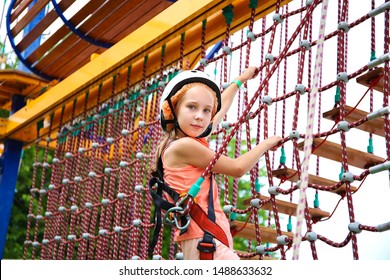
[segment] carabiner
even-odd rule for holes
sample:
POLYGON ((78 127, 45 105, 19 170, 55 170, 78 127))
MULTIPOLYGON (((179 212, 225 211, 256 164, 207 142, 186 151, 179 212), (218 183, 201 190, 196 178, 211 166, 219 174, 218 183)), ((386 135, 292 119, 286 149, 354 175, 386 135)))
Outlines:
POLYGON ((190 215, 188 214, 185 215, 187 220, 186 224, 184 226, 180 226, 178 219, 181 219, 178 217, 182 216, 183 208, 181 207, 175 206, 177 207, 173 207, 168 210, 167 211, 163 219, 164 224, 171 225, 175 225, 179 230, 183 230, 187 229, 190 223, 190 215), (171 220, 171 214, 173 218, 171 220))
POLYGON ((183 208, 181 207, 175 206, 177 207, 173 207, 169 209, 168 209, 163 219, 164 224, 168 224, 172 225, 176 223, 175 220, 176 220, 176 216, 171 212, 182 212, 183 210, 183 208), (174 218, 172 220, 170 217, 171 213, 174 218))
POLYGON ((176 226, 180 231, 185 230, 189 227, 190 221, 190 215, 187 214, 186 217, 187 221, 185 225, 184 226, 180 226, 176 217, 175 215, 174 221, 176 226))

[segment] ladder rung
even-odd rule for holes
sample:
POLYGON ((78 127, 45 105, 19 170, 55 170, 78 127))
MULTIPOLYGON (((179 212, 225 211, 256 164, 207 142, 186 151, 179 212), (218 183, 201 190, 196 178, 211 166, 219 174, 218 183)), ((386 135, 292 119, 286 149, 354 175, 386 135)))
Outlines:
MULTIPOLYGON (((245 225, 246 226, 233 237, 241 237, 247 239, 256 240, 256 235, 255 224, 249 223, 245 224, 245 222, 237 221, 231 221, 231 229, 235 230, 239 230, 245 225)), ((277 234, 276 230, 268 227, 260 226, 259 229, 260 229, 261 239, 262 242, 267 242, 276 244, 277 242, 277 234)), ((282 232, 282 234, 287 236, 291 238, 293 238, 293 233, 291 232, 282 232)))
MULTIPOLYGON (((256 255, 256 256, 248 258, 242 257, 241 256, 241 260, 259 260, 259 256, 256 255)), ((279 260, 270 256, 264 255, 262 260, 279 260)), ((236 253, 243 254, 248 254, 248 252, 243 251, 239 250, 235 250, 236 253)))
MULTIPOLYGON (((272 175, 277 178, 282 179, 284 179, 292 182, 296 182, 299 180, 298 173, 296 170, 288 168, 280 168, 282 169, 274 170, 272 171, 272 175)), ((315 184, 323 186, 331 186, 337 183, 337 182, 332 180, 315 175, 309 174, 308 182, 312 184, 315 184)), ((341 195, 345 193, 346 190, 345 183, 338 188, 330 191, 341 195)), ((357 187, 353 186, 351 186, 351 191, 356 191, 357 187)))
MULTIPOLYGON (((290 202, 277 199, 276 200, 276 204, 279 212, 287 215, 296 216, 297 208, 297 204, 290 202)), ((312 218, 319 219, 326 217, 329 217, 330 214, 317 208, 309 208, 309 212, 312 218)), ((261 209, 271 211, 273 210, 272 207, 271 203, 267 203, 261 207, 261 209)), ((269 198, 268 196, 261 195, 257 195, 257 198, 259 198, 262 200, 270 199, 269 198)), ((244 201, 244 205, 249 205, 250 203, 250 199, 244 201)))
MULTIPOLYGON (((348 147, 346 148, 347 152, 348 164, 362 169, 366 169, 370 167, 384 162, 384 159, 378 156, 355 149, 348 147)), ((342 149, 341 145, 330 141, 319 138, 315 138, 313 141, 313 154, 336 161, 342 162, 342 149), (320 146, 317 148, 315 147, 320 146)), ((304 147, 304 142, 300 142, 298 145, 298 149, 302 151, 304 147)))
MULTIPOLYGON (((375 134, 379 136, 383 136, 384 138, 384 119, 382 118, 377 118, 372 120, 365 122, 357 127, 356 128, 361 130, 375 134)), ((344 119, 350 123, 357 121, 367 116, 369 114, 368 113, 358 109, 353 109, 353 108, 349 106, 345 106, 345 115, 347 115, 344 119), (352 113, 348 113, 352 111, 352 113)), ((340 113, 339 108, 335 108, 331 110, 323 113, 323 117, 330 120, 337 121, 340 113)))
POLYGON ((373 82, 377 82, 373 80, 379 78, 379 80, 373 88, 374 89, 383 93, 384 93, 384 78, 383 80, 384 69, 381 67, 379 67, 369 71, 365 74, 356 78, 356 81, 361 84, 365 86, 370 87, 370 83, 373 82))

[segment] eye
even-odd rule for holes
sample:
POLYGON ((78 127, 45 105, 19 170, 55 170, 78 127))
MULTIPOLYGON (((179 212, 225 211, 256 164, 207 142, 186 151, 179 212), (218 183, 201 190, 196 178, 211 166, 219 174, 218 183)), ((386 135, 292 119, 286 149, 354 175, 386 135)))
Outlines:
POLYGON ((207 113, 211 113, 211 109, 204 109, 204 112, 207 113))
POLYGON ((190 104, 186 107, 189 108, 191 110, 195 110, 196 108, 196 106, 192 104, 190 104))

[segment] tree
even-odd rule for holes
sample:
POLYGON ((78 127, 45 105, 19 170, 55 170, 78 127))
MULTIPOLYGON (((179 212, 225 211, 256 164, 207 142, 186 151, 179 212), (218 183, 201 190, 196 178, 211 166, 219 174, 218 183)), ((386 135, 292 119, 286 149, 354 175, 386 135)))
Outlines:
MULTIPOLYGON (((15 192, 11 217, 8 230, 6 244, 4 251, 4 259, 21 259, 23 256, 24 246, 24 242, 26 239, 27 217, 29 212, 30 194, 30 190, 32 183, 33 166, 35 154, 35 147, 33 146, 24 150, 23 151, 22 158, 19 170, 15 192)), ((36 200, 33 200, 34 206, 36 208, 36 200)))
POLYGON ((17 69, 17 68, 19 64, 19 60, 17 57, 13 56, 11 52, 6 52, 6 47, 4 42, 0 39, 0 69, 17 69))

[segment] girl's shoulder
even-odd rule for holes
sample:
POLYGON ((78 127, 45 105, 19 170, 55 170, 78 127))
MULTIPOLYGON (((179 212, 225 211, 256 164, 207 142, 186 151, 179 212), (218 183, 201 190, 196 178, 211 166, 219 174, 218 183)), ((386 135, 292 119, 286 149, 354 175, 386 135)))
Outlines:
POLYGON ((182 138, 172 139, 169 143, 171 144, 168 146, 172 147, 189 146, 196 145, 200 144, 198 140, 198 139, 190 137, 180 137, 182 138))
POLYGON ((208 147, 208 144, 206 140, 202 139, 198 139, 190 137, 183 137, 181 138, 175 139, 170 141, 168 145, 167 144, 166 152, 170 153, 171 152, 182 152, 182 151, 186 152, 190 152, 194 150, 196 150, 203 147, 208 147))
POLYGON ((214 155, 210 149, 207 146, 203 145, 208 143, 203 140, 189 137, 183 137, 172 142, 170 146, 166 149, 163 156, 163 160, 165 165, 173 168, 180 168, 185 166, 190 165, 198 167, 205 168, 209 162, 210 162, 214 155))

